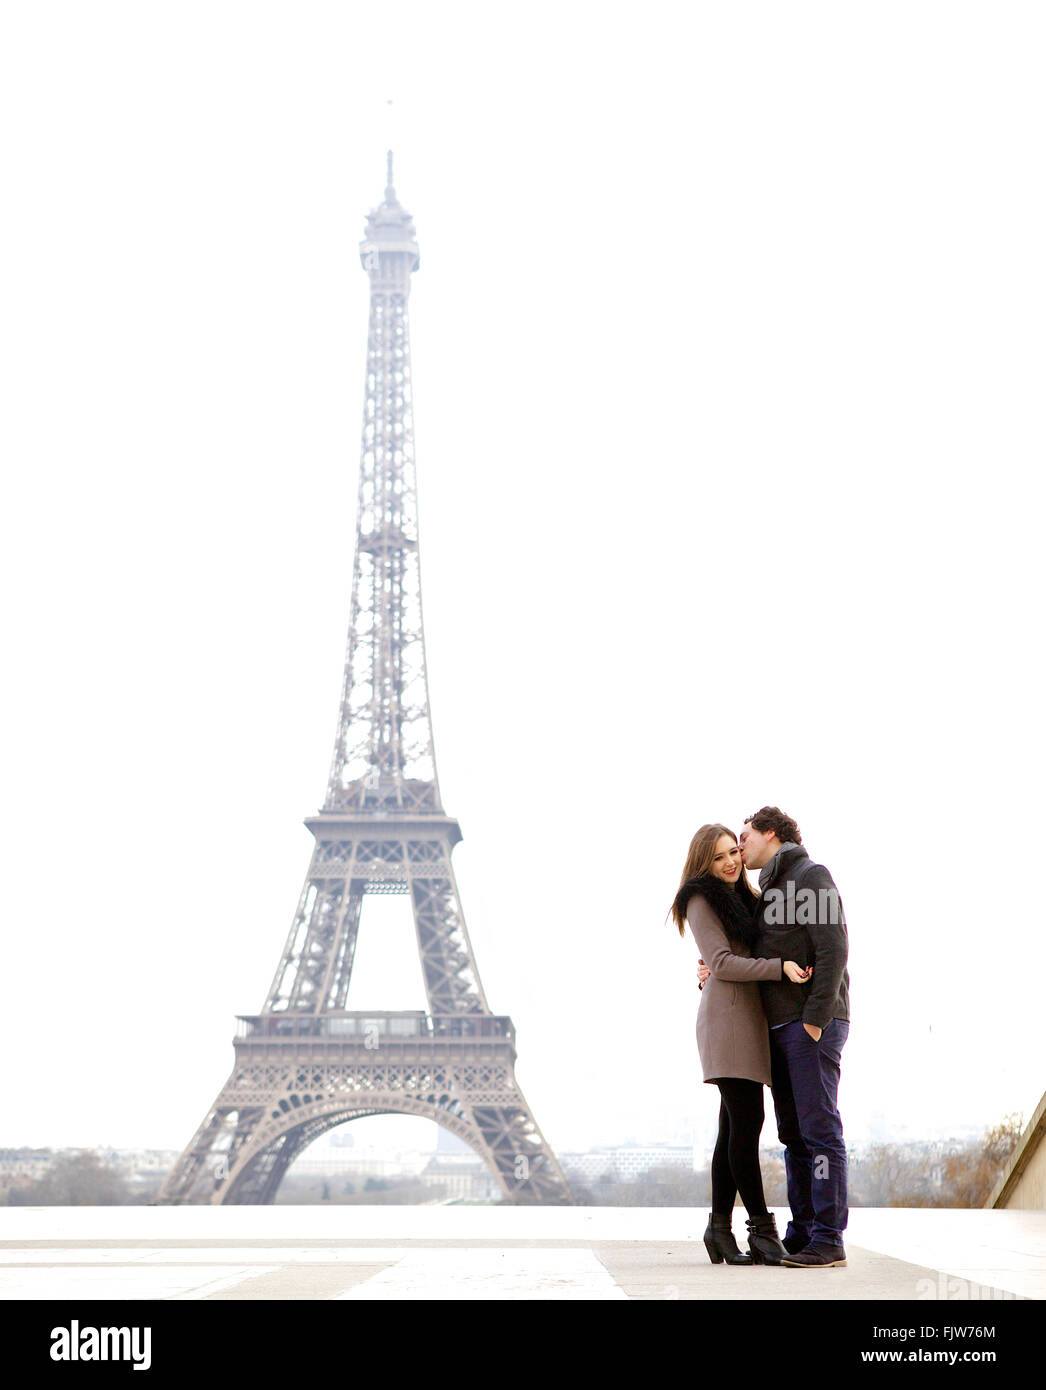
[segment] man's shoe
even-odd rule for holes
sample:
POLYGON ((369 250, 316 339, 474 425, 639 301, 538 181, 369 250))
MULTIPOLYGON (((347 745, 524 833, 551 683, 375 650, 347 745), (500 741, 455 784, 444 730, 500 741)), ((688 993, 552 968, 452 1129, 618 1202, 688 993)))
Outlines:
POLYGON ((811 1244, 802 1251, 788 1254, 781 1264, 792 1267, 846 1267, 847 1261, 844 1247, 811 1244))
POLYGON ((809 1236, 796 1235, 794 1236, 785 1236, 781 1242, 788 1254, 794 1254, 806 1249, 809 1243, 809 1236))

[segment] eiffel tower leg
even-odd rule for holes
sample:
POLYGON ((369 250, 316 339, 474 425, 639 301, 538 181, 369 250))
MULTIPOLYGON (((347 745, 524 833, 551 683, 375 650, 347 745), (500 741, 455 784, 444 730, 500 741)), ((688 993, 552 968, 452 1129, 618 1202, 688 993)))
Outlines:
POLYGON ((172 1168, 155 1200, 156 1205, 192 1203, 219 1203, 231 1168, 235 1166, 239 1155, 249 1141, 263 1113, 258 1107, 237 1107, 230 1103, 227 1085, 191 1142, 172 1168))
POLYGON ((544 1140, 522 1095, 516 1088, 517 1104, 506 1106, 475 1106, 472 1110, 472 1118, 483 1139, 491 1164, 497 1173, 507 1199, 514 1204, 572 1204, 573 1198, 562 1171, 544 1140))
MULTIPOLYGON (((413 864, 416 858, 412 844, 409 857, 412 862, 411 888, 420 957, 432 1014, 486 1011, 448 853, 445 871, 437 876, 420 876, 413 864)), ((503 1105, 476 1105, 471 1115, 479 1140, 478 1148, 496 1174, 508 1201, 572 1201, 568 1186, 550 1148, 546 1144, 510 1069, 502 1082, 508 1094, 503 1105)), ((466 1085, 462 1101, 467 1104, 469 1089, 466 1085)))
POLYGON ((411 874, 411 896, 421 964, 430 1011, 434 1014, 488 1012, 467 935, 448 852, 445 871, 436 876, 411 874))

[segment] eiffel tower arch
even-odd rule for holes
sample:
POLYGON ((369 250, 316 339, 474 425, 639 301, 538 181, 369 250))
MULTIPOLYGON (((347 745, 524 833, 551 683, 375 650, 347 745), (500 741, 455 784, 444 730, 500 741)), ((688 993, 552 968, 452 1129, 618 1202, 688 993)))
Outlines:
POLYGON ((412 217, 397 202, 390 151, 384 201, 368 217, 360 253, 371 287, 356 538, 349 629, 337 733, 324 806, 306 822, 315 842, 301 897, 262 1012, 238 1018, 232 1073, 158 1194, 157 1203, 270 1204, 288 1167, 304 1148, 329 1129, 364 1116, 395 1113, 428 1118, 457 1135, 490 1165, 506 1200, 518 1203, 570 1203, 571 1191, 515 1080, 515 1033, 510 1017, 491 1013, 480 981, 450 859, 461 829, 443 810, 436 771, 426 670, 414 461, 408 312, 410 277, 420 262, 412 217), (346 1006, 363 900, 367 894, 402 894, 410 897, 427 1004, 425 1011, 360 1012, 346 1006))

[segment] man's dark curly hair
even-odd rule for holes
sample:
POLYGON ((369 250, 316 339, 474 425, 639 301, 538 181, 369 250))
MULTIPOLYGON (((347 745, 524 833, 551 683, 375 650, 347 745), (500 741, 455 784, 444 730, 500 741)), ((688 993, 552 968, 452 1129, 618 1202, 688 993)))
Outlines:
POLYGON ((747 823, 762 834, 773 829, 782 843, 789 841, 801 846, 802 841, 797 822, 786 815, 776 806, 764 806, 753 815, 747 818, 747 823))

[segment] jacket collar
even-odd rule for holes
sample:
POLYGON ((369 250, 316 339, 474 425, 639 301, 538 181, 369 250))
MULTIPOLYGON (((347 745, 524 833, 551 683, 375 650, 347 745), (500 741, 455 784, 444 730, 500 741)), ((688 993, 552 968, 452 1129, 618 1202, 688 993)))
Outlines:
POLYGON ((764 866, 759 875, 759 887, 762 892, 769 888, 781 873, 802 858, 809 858, 807 850, 794 842, 790 841, 783 843, 772 859, 764 866))

